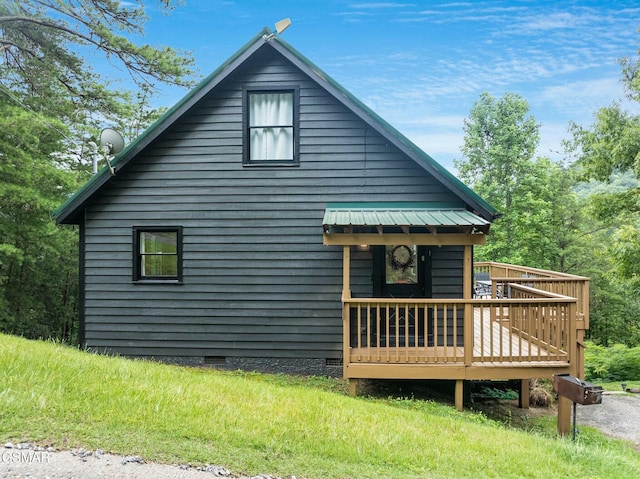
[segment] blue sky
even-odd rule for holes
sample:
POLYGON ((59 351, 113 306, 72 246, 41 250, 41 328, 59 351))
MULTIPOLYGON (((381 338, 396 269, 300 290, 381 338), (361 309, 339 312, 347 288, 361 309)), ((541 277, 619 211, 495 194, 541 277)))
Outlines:
MULTIPOLYGON (((636 57, 640 44, 640 0, 614 1, 532 1, 522 0, 486 1, 449 1, 227 0, 184 0, 184 4, 167 16, 160 15, 150 1, 144 42, 187 50, 193 53, 200 73, 205 77, 262 29, 285 17, 291 18, 292 24, 282 35, 284 39, 442 164, 451 169, 454 158, 461 158, 460 147, 463 142, 463 121, 482 92, 498 97, 507 92, 517 93, 529 101, 531 113, 541 125, 541 140, 538 154, 561 160, 560 141, 568 136, 567 127, 570 120, 589 126, 597 109, 623 98, 620 67, 616 60, 624 56, 636 57)), ((170 107, 185 94, 185 90, 165 89, 154 100, 154 105, 170 107)), ((639 105, 623 103, 628 109, 640 111, 639 105)))

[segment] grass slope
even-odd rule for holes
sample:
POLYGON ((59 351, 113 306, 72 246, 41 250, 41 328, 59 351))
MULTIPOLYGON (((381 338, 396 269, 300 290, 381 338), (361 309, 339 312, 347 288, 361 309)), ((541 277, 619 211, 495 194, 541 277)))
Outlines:
POLYGON ((176 463, 210 463, 248 474, 262 473, 317 478, 540 478, 640 477, 640 455, 627 443, 606 439, 595 433, 582 434, 577 442, 507 429, 475 413, 459 414, 451 407, 423 401, 352 398, 299 379, 276 376, 179 367, 85 353, 61 345, 0 335, 0 440, 28 440, 60 447, 100 448, 116 453, 139 454, 148 460, 176 463))

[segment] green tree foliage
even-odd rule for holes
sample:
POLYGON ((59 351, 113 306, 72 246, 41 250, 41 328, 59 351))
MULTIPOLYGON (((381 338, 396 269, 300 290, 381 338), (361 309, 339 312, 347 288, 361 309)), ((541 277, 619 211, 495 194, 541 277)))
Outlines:
POLYGON ((465 159, 455 162, 461 178, 502 213, 502 217, 494 223, 486 245, 476 250, 476 259, 511 263, 563 271, 575 267, 583 247, 575 233, 581 226, 582 222, 577 196, 570 190, 574 183, 571 172, 565 167, 546 158, 533 159, 539 140, 539 126, 529 112, 528 103, 518 95, 509 93, 497 100, 485 92, 474 105, 464 124, 465 137, 462 152, 465 159))
MULTIPOLYGON (((139 46, 129 39, 143 33, 143 26, 146 19, 143 0, 124 2, 112 0, 4 0, 0 5, 0 64, 5 72, 0 81, 2 85, 12 91, 22 91, 36 96, 41 100, 45 99, 51 90, 62 89, 68 98, 80 108, 91 110, 104 110, 115 93, 109 91, 92 70, 90 63, 76 52, 83 50, 88 54, 100 55, 113 65, 122 69, 139 86, 153 86, 156 81, 169 84, 191 85, 193 59, 185 53, 166 47, 158 49, 145 44, 139 46)), ((166 11, 172 8, 172 0, 158 2, 166 11)))
POLYGON ((460 176, 469 182, 471 186, 482 191, 486 198, 497 207, 507 209, 511 206, 519 179, 526 173, 539 141, 539 126, 533 117, 528 115, 528 103, 518 95, 509 93, 497 100, 487 93, 483 93, 473 106, 468 117, 464 122, 465 141, 461 149, 466 161, 456 163, 460 176))
POLYGON ((456 162, 460 177, 504 215, 492 231, 492 239, 482 251, 483 259, 498 261, 516 260, 518 252, 513 243, 517 235, 515 224, 518 220, 518 215, 514 208, 518 208, 521 180, 531 173, 532 164, 531 160, 538 142, 539 128, 534 118, 528 115, 528 103, 516 94, 508 94, 497 100, 487 93, 483 93, 473 106, 464 124, 465 139, 461 149, 465 160, 456 162))
MULTIPOLYGON (((637 183, 640 178, 640 115, 635 115, 623 110, 618 102, 613 102, 610 106, 599 109, 595 114, 594 124, 587 128, 574 123, 569 126, 573 138, 565 143, 568 150, 576 156, 576 166, 583 180, 598 180, 611 185, 613 179, 621 174, 634 178, 635 183, 626 188, 609 188, 592 197, 593 212, 603 219, 614 222, 624 218, 636 217, 640 210, 640 188, 637 183)), ((622 66, 622 79, 628 99, 635 102, 640 101, 640 49, 637 58, 622 58, 620 62, 622 66)))
MULTIPOLYGON (((0 4, 0 331, 34 337, 56 337, 71 341, 77 333, 77 231, 71 227, 56 227, 50 213, 90 177, 90 156, 83 152, 87 136, 94 138, 103 126, 127 126, 126 135, 130 140, 159 115, 160 111, 148 109, 148 102, 156 83, 187 85, 192 83, 192 58, 183 52, 136 43, 146 19, 143 0, 124 2, 108 0, 2 0, 0 4), (100 78, 93 70, 90 60, 107 61, 128 76, 138 89, 137 96, 100 78)), ((165 14, 174 6, 171 0, 158 1, 165 14)))
MULTIPOLYGON (((619 104, 615 103, 599 110, 595 113, 595 121, 590 128, 585 128, 573 123, 570 127, 574 139, 566 144, 577 156, 576 166, 583 180, 599 180, 608 183, 614 174, 621 172, 640 179, 640 116, 630 114, 622 110, 619 104)), ((592 198, 593 212, 603 219, 614 220, 619 214, 640 213, 640 188, 635 186, 628 189, 602 192, 592 198)))
POLYGON ((58 166, 57 158, 63 138, 60 133, 66 129, 57 119, 38 117, 0 96, 0 294, 0 315, 5 321, 0 327, 4 331, 35 337, 62 336, 68 339, 74 334, 75 301, 77 284, 77 253, 73 231, 57 229, 49 214, 75 186, 74 178, 58 166))
MULTIPOLYGON (((640 116, 625 111, 617 101, 595 112, 593 124, 586 128, 575 123, 570 125, 572 137, 566 144, 568 151, 574 155, 576 171, 584 182, 582 188, 589 193, 586 211, 599 231, 594 235, 593 256, 600 268, 593 268, 590 274, 592 281, 591 314, 592 321, 590 334, 593 340, 604 345, 619 342, 634 346, 640 344, 640 222, 640 116)), ((623 81, 628 99, 636 102, 640 100, 640 53, 636 59, 625 58, 621 60, 623 81)))

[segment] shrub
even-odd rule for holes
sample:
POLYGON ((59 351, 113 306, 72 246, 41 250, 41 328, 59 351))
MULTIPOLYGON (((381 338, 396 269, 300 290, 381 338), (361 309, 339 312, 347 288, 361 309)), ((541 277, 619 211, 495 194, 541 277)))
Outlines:
POLYGON ((535 379, 530 382, 531 391, 530 389, 529 405, 533 407, 548 408, 551 406, 552 402, 551 386, 548 381, 535 379))
POLYGON ((621 344, 617 344, 608 348, 591 343, 587 343, 587 347, 585 351, 585 377, 589 380, 624 381, 640 379, 640 347, 629 348, 621 344))

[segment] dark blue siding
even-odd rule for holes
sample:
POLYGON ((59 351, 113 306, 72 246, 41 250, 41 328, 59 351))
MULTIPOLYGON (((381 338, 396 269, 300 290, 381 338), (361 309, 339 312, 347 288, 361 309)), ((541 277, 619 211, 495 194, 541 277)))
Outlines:
MULTIPOLYGON (((326 203, 338 201, 459 201, 449 191, 371 129, 365 123, 286 60, 265 48, 239 69, 115 177, 112 184, 87 207, 84 223, 86 244, 85 257, 86 346, 134 355, 300 358, 341 358, 342 338, 341 312, 342 248, 323 246, 321 224, 326 203), (300 167, 242 167, 242 87, 267 87, 273 83, 300 86, 300 167), (184 284, 132 284, 132 226, 183 226, 184 230, 184 284)), ((434 279, 434 296, 462 297, 462 249, 442 248, 442 258, 434 261, 439 280, 434 279)), ((371 294, 371 267, 368 255, 354 254, 353 293, 371 294)))

